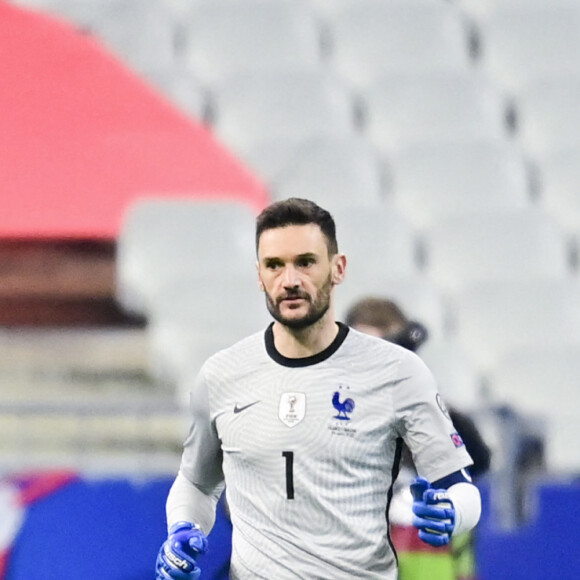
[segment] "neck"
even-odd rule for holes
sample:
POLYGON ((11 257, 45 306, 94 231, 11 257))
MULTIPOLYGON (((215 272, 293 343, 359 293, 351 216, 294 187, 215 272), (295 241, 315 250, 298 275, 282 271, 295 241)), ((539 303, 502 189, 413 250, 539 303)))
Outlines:
POLYGON ((274 343, 279 353, 288 358, 303 358, 315 355, 323 351, 331 345, 338 333, 338 326, 334 320, 334 312, 330 309, 318 322, 304 329, 292 329, 276 321, 273 327, 274 343))

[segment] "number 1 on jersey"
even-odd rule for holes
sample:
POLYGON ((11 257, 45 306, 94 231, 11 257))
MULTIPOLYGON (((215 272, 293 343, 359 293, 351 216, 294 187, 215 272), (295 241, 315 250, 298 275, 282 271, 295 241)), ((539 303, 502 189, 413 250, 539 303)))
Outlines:
POLYGON ((294 490, 293 473, 293 469, 294 451, 283 451, 281 455, 285 458, 286 486, 287 499, 294 499, 294 490))

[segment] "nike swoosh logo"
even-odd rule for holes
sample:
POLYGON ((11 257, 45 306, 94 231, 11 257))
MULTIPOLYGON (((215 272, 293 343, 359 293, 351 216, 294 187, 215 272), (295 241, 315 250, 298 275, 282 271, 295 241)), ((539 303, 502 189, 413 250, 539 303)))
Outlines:
POLYGON ((237 403, 235 404, 233 412, 235 414, 239 413, 260 402, 261 401, 256 401, 240 407, 239 408, 237 403))

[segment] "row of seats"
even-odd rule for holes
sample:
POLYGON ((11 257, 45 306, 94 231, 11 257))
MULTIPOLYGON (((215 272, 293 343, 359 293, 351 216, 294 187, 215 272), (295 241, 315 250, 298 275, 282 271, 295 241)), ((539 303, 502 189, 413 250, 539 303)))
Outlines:
MULTIPOLYGON (((396 167, 396 186, 403 171, 396 164, 409 148, 424 147, 425 162, 434 165, 442 160, 436 146, 443 141, 476 147, 475 141, 501 141, 500 148, 507 140, 522 160, 515 171, 521 173, 525 163, 535 168, 547 197, 545 206, 568 227, 573 227, 578 216, 573 176, 580 147, 578 140, 580 121, 576 104, 580 98, 580 67, 549 67, 550 74, 538 74, 535 81, 517 94, 514 105, 500 81, 485 74, 487 68, 473 58, 465 65, 426 66, 430 58, 442 58, 444 38, 451 38, 449 51, 465 61, 470 29, 463 16, 474 11, 468 2, 447 3, 442 0, 338 2, 331 7, 309 2, 246 0, 242 3, 225 0, 192 2, 180 23, 163 0, 107 0, 99 3, 82 0, 26 0, 27 5, 42 6, 67 16, 113 45, 117 36, 128 38, 117 46, 137 70, 147 69, 147 76, 193 116, 207 117, 217 135, 268 182, 275 197, 284 197, 291 188, 307 189, 313 184, 302 181, 303 147, 317 148, 313 141, 363 138, 381 166, 373 170, 374 160, 365 162, 369 169, 357 196, 366 201, 390 194, 384 174, 396 167), (353 52, 363 51, 350 73, 328 65, 333 59, 325 57, 321 20, 336 23, 337 34, 353 52), (196 31, 192 36, 201 56, 193 58, 194 68, 174 61, 179 43, 174 29, 184 22, 196 31), (380 66, 362 91, 357 91, 356 75, 367 66, 380 66), (417 57, 418 68, 403 60, 412 54, 405 42, 420 46, 415 36, 427 45, 417 57), (212 92, 205 87, 222 68, 224 82, 212 92), (400 54, 401 66, 389 66, 386 56, 400 54), (299 38, 304 37, 304 54, 316 52, 316 58, 300 57, 299 38), (382 34, 393 22, 398 23, 397 34, 382 34), (372 51, 365 43, 376 47, 382 58, 370 58, 372 51), (273 46, 265 51, 271 33, 273 46), (245 42, 252 53, 244 55, 245 42), (395 43, 388 49, 380 43, 395 43)), ((511 0, 509 10, 524 10, 532 20, 543 10, 558 18, 557 14, 567 15, 570 3, 563 0, 541 10, 511 0)), ((492 3, 476 21, 485 24, 508 10, 492 3)), ((495 184, 480 180, 488 199, 500 200, 495 184)), ((557 59, 560 64, 574 58, 573 44, 563 39, 560 48, 571 53, 557 59)), ((325 172, 308 170, 324 186, 325 172)), ((525 59, 525 66, 534 66, 538 58, 525 59)), ((525 27, 507 18, 507 27, 525 27)), ((575 18, 569 17, 567 26, 574 27, 575 18)), ((505 203, 518 196, 518 187, 505 203)), ((531 50, 542 44, 536 37, 531 50)), ((483 42, 479 52, 490 51, 483 42)), ((546 34, 540 31, 535 36, 544 39, 546 34)))
MULTIPOLYGON (((441 291, 452 295, 467 286, 492 281, 512 281, 562 280, 579 277, 572 267, 567 238, 554 220, 536 208, 510 209, 505 211, 460 213, 435 221, 419 235, 394 206, 386 203, 331 209, 339 226, 341 251, 354 258, 350 266, 353 288, 361 289, 388 284, 391 280, 423 275, 441 291)), ((159 294, 181 277, 192 284, 202 284, 210 274, 215 281, 224 276, 235 282, 237 276, 244 276, 255 260, 253 236, 254 216, 250 209, 240 203, 227 204, 225 208, 215 202, 206 203, 190 200, 146 200, 134 206, 126 219, 117 254, 119 299, 126 308, 144 314, 149 313, 159 294), (232 258, 224 262, 229 254, 232 258)))
MULTIPOLYGON (((341 249, 349 255, 348 276, 336 293, 337 316, 341 320, 354 300, 370 294, 392 297, 429 328, 431 338, 421 353, 436 375, 446 396, 459 407, 477 409, 486 401, 511 404, 530 413, 546 412, 563 423, 549 424, 559 445, 564 436, 559 426, 571 431, 573 414, 565 394, 571 388, 569 364, 560 368, 552 361, 566 361, 580 344, 580 280, 569 275, 558 251, 558 241, 550 238, 554 232, 536 213, 517 212, 493 217, 486 238, 483 215, 474 215, 473 221, 458 219, 456 225, 463 233, 455 233, 448 222, 440 224, 439 235, 449 235, 448 246, 440 240, 426 246, 441 269, 437 278, 428 257, 423 271, 416 268, 416 239, 395 210, 387 206, 359 207, 335 211, 341 249), (525 376, 527 353, 534 353, 535 363, 528 368, 534 385, 545 379, 545 388, 555 396, 538 394, 539 385, 528 393, 522 378, 510 387, 511 377, 525 376)), ((179 386, 181 395, 207 356, 250 333, 263 329, 270 319, 256 281, 253 232, 255 214, 242 203, 189 201, 141 200, 128 213, 118 245, 118 270, 119 298, 126 309, 147 308, 151 371, 159 381, 179 386)), ((558 451, 554 464, 562 469, 571 467, 576 458, 558 451)))
MULTIPOLYGON (((213 86, 234 77, 250 73, 310 71, 317 72, 326 67, 349 85, 368 87, 393 74, 416 74, 457 73, 477 67, 503 90, 522 98, 535 87, 532 83, 579 74, 578 43, 580 24, 580 7, 570 0, 553 3, 537 2, 510 2, 507 6, 495 5, 484 18, 470 19, 470 2, 435 0, 362 0, 333 3, 334 9, 317 10, 316 1, 271 0, 221 0, 191 2, 186 14, 179 20, 164 0, 105 0, 97 3, 84 0, 19 0, 24 4, 45 8, 66 17, 96 34, 134 68, 153 77, 189 74, 188 67, 204 85, 213 86), (473 26, 479 26, 477 60, 472 53, 473 26), (178 31, 185 28, 182 41, 178 31)), ((194 83, 191 91, 197 93, 194 83)))
POLYGON ((139 69, 157 64, 170 65, 181 55, 205 81, 245 69, 279 69, 283 67, 315 67, 326 57, 345 78, 356 83, 365 83, 387 71, 432 70, 454 70, 465 68, 476 56, 484 69, 507 88, 515 91, 535 78, 578 70, 580 8, 573 0, 486 2, 475 0, 381 0, 275 0, 246 0, 239 2, 232 0, 100 0, 17 0, 22 4, 51 11, 95 32, 139 69), (180 29, 186 38, 179 43, 180 29))
MULTIPOLYGON (((553 309, 542 308, 540 313, 532 315, 532 303, 545 304, 552 295, 555 307, 570 316, 570 327, 564 336, 572 334, 577 317, 571 310, 578 280, 569 267, 566 251, 566 239, 545 215, 533 210, 489 214, 473 213, 439 221, 420 238, 394 207, 384 204, 377 206, 344 207, 333 212, 338 225, 340 248, 349 256, 348 275, 338 294, 337 309, 340 317, 354 300, 368 293, 396 295, 406 303, 408 310, 425 319, 435 338, 456 334, 476 346, 471 349, 482 365, 496 359, 495 355, 486 358, 485 353, 495 348, 506 349, 512 338, 504 344, 501 339, 509 334, 494 326, 499 338, 486 345, 488 333, 478 343, 477 331, 495 323, 494 312, 502 318, 516 315, 518 306, 530 313, 530 323, 542 320, 537 333, 521 322, 509 325, 513 330, 528 328, 523 338, 542 338, 542 327, 552 328, 550 335, 558 336, 557 328, 565 329, 562 321, 551 327, 545 317, 555 320, 553 309), (470 335, 463 326, 465 318, 476 319, 478 312, 481 316, 470 335)), ((244 325, 248 318, 264 319, 258 315, 247 316, 257 289, 254 265, 254 213, 242 203, 205 202, 189 200, 143 200, 133 206, 125 221, 118 245, 117 264, 118 299, 127 310, 146 315, 152 320, 179 320, 182 309, 187 308, 207 330, 228 332, 239 326, 238 337, 253 327, 244 325), (248 305, 240 310, 238 300, 248 305), (220 288, 214 295, 212 287, 220 288)))

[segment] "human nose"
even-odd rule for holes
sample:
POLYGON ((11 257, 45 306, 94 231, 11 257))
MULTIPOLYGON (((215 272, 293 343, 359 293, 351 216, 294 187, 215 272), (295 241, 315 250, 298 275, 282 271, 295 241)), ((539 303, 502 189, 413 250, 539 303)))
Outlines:
POLYGON ((283 281, 284 287, 289 288, 294 288, 299 286, 300 281, 297 270, 291 265, 290 265, 285 268, 283 281))

